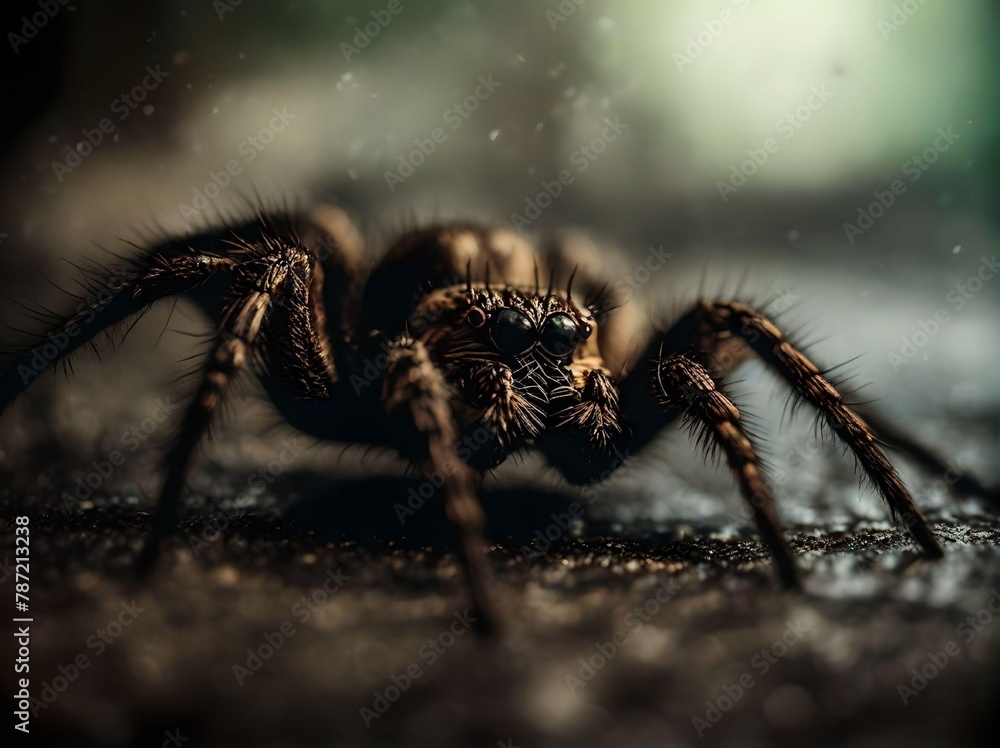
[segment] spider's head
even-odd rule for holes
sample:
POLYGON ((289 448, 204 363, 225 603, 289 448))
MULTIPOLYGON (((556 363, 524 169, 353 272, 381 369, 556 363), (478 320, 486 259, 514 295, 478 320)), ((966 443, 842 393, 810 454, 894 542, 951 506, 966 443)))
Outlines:
POLYGON ((589 354, 596 327, 596 309, 578 306, 569 295, 557 293, 534 293, 511 287, 493 288, 483 287, 465 289, 460 293, 453 289, 446 313, 442 315, 439 335, 433 335, 433 347, 442 360, 450 364, 477 361, 502 362, 515 370, 534 363, 545 370, 564 368, 583 355, 589 354))
POLYGON ((564 411, 572 397, 585 359, 597 356, 598 308, 577 304, 568 293, 538 293, 510 286, 490 288, 486 285, 444 288, 425 296, 407 327, 427 345, 437 365, 455 385, 469 408, 470 423, 484 423, 494 430, 496 451, 483 450, 479 456, 494 465, 510 450, 534 438, 564 411))

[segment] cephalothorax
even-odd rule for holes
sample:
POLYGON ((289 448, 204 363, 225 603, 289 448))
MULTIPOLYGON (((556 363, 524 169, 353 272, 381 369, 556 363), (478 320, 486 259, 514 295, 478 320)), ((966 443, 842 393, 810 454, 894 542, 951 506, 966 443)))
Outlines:
MULTIPOLYGON (((943 554, 933 531, 884 454, 875 435, 901 445, 926 467, 944 472, 945 464, 904 436, 856 415, 820 369, 787 339, 771 320, 741 302, 701 300, 663 332, 646 334, 626 308, 613 313, 615 281, 593 271, 595 257, 571 242, 556 243, 544 258, 511 230, 468 223, 441 225, 407 232, 370 268, 360 236, 342 211, 324 206, 306 215, 259 213, 244 222, 165 242, 146 250, 129 266, 109 274, 91 273, 92 294, 81 297, 75 313, 59 319, 40 341, 15 352, 0 378, 0 413, 35 379, 22 374, 51 339, 63 341, 49 365, 166 296, 191 295, 218 325, 200 384, 167 457, 164 481, 140 564, 150 569, 162 541, 175 529, 179 500, 192 458, 233 378, 245 368, 255 372, 279 412, 293 426, 322 440, 390 446, 421 467, 444 477, 441 493, 446 514, 460 529, 460 550, 481 624, 487 628, 495 621, 483 535, 484 517, 477 497, 482 472, 522 447, 536 449, 573 484, 594 482, 614 471, 672 422, 682 418, 706 445, 724 454, 786 586, 798 586, 798 577, 764 473, 739 411, 720 386, 723 377, 748 355, 756 354, 793 388, 795 395, 815 408, 928 557, 943 554)), ((984 493, 976 480, 964 475, 960 490, 984 493)))

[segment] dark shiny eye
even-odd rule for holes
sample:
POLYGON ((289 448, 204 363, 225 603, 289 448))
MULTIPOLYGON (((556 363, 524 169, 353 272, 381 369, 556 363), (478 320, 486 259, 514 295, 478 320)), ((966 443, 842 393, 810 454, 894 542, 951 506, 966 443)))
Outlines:
POLYGON ((492 323, 491 330, 493 340, 503 353, 510 355, 517 355, 526 351, 535 343, 535 329, 530 319, 521 312, 511 309, 503 309, 495 317, 492 323))
POLYGON ((549 316, 543 326, 539 341, 542 347, 551 354, 558 357, 566 356, 572 353, 582 340, 581 334, 575 322, 569 315, 560 313, 549 316))

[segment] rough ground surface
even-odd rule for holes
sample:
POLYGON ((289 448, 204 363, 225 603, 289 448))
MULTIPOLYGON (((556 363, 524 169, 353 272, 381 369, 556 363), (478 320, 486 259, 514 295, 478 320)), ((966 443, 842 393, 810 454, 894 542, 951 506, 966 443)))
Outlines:
MULTIPOLYGON (((7 427, 3 546, 12 558, 12 517, 23 512, 31 517, 32 688, 35 698, 83 653, 88 664, 33 721, 33 731, 59 743, 159 745, 175 730, 191 740, 186 745, 721 745, 953 746, 997 743, 1000 628, 986 606, 1000 608, 999 526, 966 502, 953 512, 937 508, 931 513, 947 549, 946 559, 933 565, 920 560, 900 533, 871 519, 820 523, 792 528, 808 591, 791 595, 777 591, 760 544, 725 518, 725 508, 693 524, 667 520, 654 528, 592 518, 563 532, 550 549, 526 559, 523 547, 578 499, 567 492, 493 488, 487 498, 496 543, 492 555, 506 638, 488 646, 457 622, 467 603, 455 562, 432 500, 401 526, 392 506, 406 497, 404 478, 334 480, 310 469, 289 470, 260 495, 233 500, 247 471, 208 460, 198 474, 183 531, 148 587, 133 587, 130 565, 147 520, 134 487, 154 473, 144 461, 122 469, 84 502, 62 503, 90 457, 55 456, 53 442, 32 440, 18 426, 7 427), (331 569, 344 584, 324 602, 303 603, 323 586, 331 569), (283 628, 287 631, 279 649, 259 663, 248 658, 283 628), (112 622, 134 601, 138 616, 120 631, 112 622), (944 664, 938 675, 928 663, 934 654, 950 643, 955 656, 935 655, 944 664), (913 669, 927 667, 933 678, 915 682, 913 669), (233 666, 255 668, 240 684, 233 666), (915 688, 904 703, 899 683, 915 688), (37 464, 35 471, 9 466, 37 464)), ((10 694, 12 673, 4 666, 4 691, 10 694)), ((0 588, 13 595, 11 577, 0 588)))

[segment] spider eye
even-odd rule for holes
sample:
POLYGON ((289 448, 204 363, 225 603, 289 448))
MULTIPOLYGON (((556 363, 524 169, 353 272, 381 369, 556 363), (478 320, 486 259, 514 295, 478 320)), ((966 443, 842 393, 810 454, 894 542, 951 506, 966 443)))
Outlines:
POLYGON ((480 308, 476 306, 472 306, 466 314, 466 321, 474 328, 481 328, 486 324, 487 318, 486 313, 480 308))
POLYGON ((544 349, 554 356, 561 357, 571 354, 582 340, 582 335, 573 319, 567 314, 558 313, 548 317, 542 329, 539 342, 544 349))
POLYGON ((530 319, 521 312, 511 309, 503 309, 494 318, 491 328, 493 340, 503 353, 510 355, 516 355, 527 351, 535 342, 535 329, 530 319))

